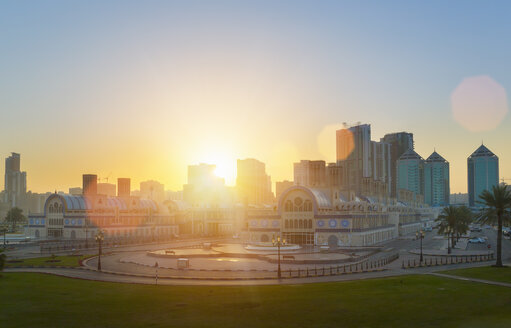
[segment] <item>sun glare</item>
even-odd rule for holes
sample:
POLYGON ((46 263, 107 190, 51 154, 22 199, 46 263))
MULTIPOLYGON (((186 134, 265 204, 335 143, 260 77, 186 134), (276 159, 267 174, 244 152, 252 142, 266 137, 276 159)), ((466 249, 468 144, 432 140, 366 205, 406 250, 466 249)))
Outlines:
POLYGON ((225 180, 226 185, 234 185, 236 181, 236 158, 225 153, 214 150, 200 157, 200 163, 213 164, 216 166, 215 172, 214 170, 215 175, 225 180))

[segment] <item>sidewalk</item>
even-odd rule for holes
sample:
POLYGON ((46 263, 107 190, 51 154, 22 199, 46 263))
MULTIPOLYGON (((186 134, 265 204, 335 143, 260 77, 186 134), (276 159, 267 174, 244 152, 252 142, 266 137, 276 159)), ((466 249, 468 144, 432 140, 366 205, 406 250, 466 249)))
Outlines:
POLYGON ((473 278, 458 276, 439 273, 430 273, 428 274, 440 277, 453 279, 466 281, 475 282, 493 285, 511 288, 511 284, 509 283, 500 282, 487 280, 473 278))

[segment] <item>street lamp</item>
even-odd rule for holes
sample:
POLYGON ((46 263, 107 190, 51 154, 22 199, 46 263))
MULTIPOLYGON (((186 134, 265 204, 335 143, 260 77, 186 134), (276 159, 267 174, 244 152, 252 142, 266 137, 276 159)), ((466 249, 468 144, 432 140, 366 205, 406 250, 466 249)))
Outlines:
POLYGON ((98 265, 97 270, 100 271, 101 271, 101 259, 102 247, 102 243, 104 239, 104 235, 102 231, 101 230, 95 235, 95 239, 98 244, 98 249, 99 247, 98 254, 98 265))
POLYGON ((423 253, 422 240, 424 239, 425 235, 424 231, 421 228, 421 230, 416 232, 416 239, 419 239, 420 237, 420 263, 424 262, 423 261, 423 253))
POLYGON ((279 234, 275 239, 275 235, 273 235, 272 240, 272 242, 273 246, 277 246, 278 248, 278 277, 280 280, 281 276, 281 272, 280 255, 280 246, 285 244, 286 243, 285 239, 281 240, 281 238, 279 234))
POLYGON ((451 237, 450 239, 451 233, 451 228, 449 225, 447 228, 448 244, 448 254, 451 254, 451 237))
POLYGON ((3 226, 1 230, 0 230, 3 234, 4 235, 3 242, 3 247, 5 250, 6 246, 6 234, 7 230, 8 230, 6 226, 3 226))

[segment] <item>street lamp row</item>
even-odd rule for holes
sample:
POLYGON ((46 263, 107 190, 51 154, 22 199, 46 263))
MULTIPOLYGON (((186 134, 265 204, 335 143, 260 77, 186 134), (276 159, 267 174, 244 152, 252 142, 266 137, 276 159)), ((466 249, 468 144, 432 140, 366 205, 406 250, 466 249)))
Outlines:
POLYGON ((279 235, 278 234, 276 238, 273 234, 272 241, 273 246, 277 246, 278 248, 278 276, 279 280, 281 277, 281 273, 280 254, 280 249, 281 245, 285 245, 286 244, 286 240, 284 239, 281 240, 281 236, 279 235))

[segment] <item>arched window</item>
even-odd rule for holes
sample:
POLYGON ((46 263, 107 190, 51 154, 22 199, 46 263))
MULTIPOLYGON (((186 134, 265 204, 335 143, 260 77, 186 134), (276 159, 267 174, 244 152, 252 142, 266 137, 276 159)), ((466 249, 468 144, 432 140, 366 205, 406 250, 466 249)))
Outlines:
POLYGON ((293 206, 291 201, 289 200, 287 200, 285 204, 285 211, 288 212, 292 212, 293 210, 293 206))
POLYGON ((293 228, 296 228, 294 229, 298 228, 298 222, 297 221, 299 220, 292 220, 294 221, 293 228))
POLYGON ((303 221, 301 218, 299 221, 299 228, 303 228, 303 221))
POLYGON ((304 207, 305 211, 310 212, 308 211, 312 211, 312 204, 310 200, 306 200, 304 203, 304 207))
POLYGON ((53 213, 53 205, 50 205, 49 208, 49 213, 53 213))
POLYGON ((309 219, 308 228, 311 229, 312 229, 312 219, 309 219))
POLYGON ((285 222, 285 228, 289 228, 289 220, 286 219, 285 222))

